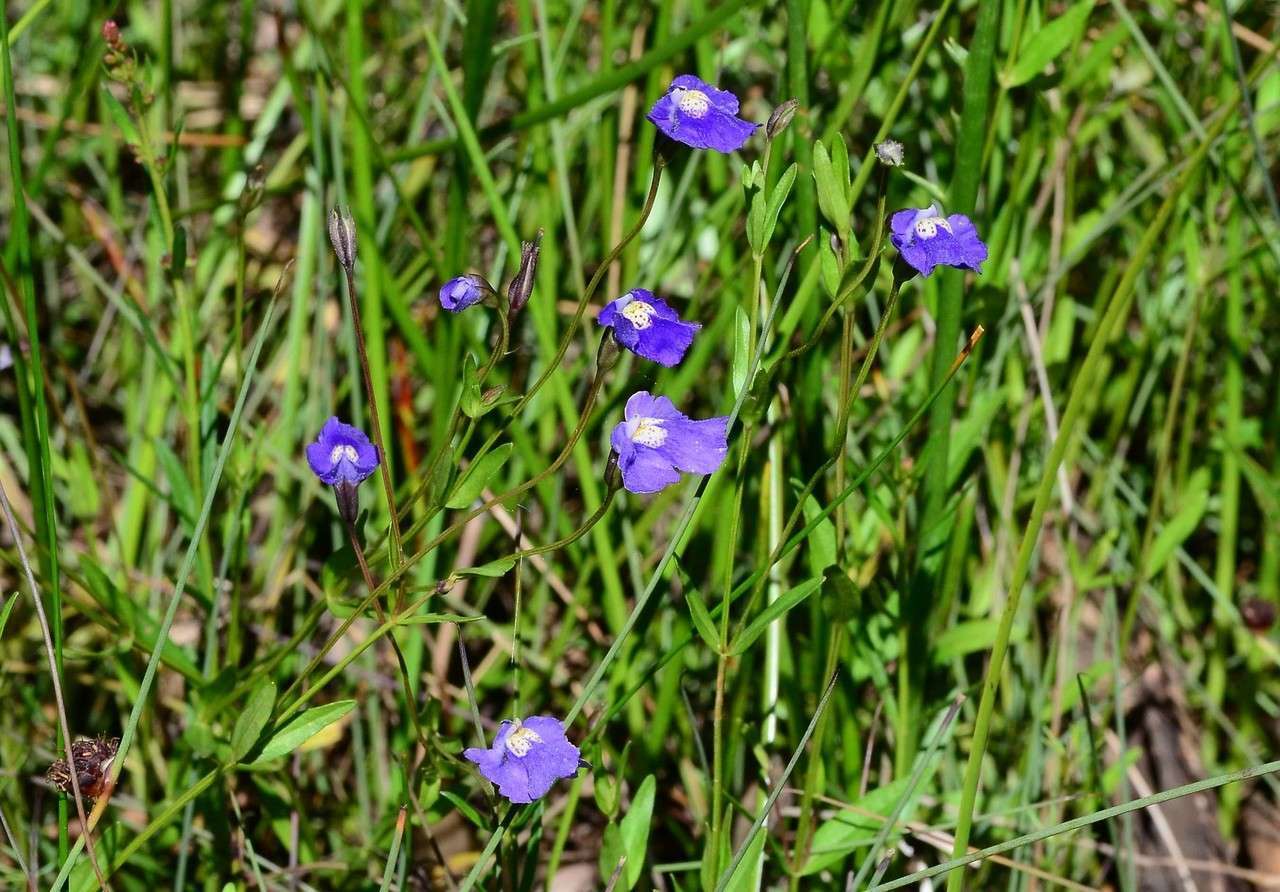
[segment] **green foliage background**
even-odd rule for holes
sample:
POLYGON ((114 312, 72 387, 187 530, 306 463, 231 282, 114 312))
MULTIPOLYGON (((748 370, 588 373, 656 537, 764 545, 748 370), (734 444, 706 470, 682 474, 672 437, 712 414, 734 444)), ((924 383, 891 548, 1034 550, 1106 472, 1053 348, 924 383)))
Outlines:
POLYGON ((1169 843, 1144 807, 1172 787, 1165 813, 1186 859, 1216 862, 1242 883, 1262 878, 1275 816, 1280 539, 1276 151, 1280 120, 1276 6, 1267 3, 756 0, 475 0, 427 4, 320 0, 281 4, 37 2, 8 8, 4 35, 3 340, 0 478, 36 582, 5 527, 0 618, 1 887, 95 888, 74 804, 42 779, 64 748, 46 649, 56 665, 72 736, 122 738, 119 786, 94 817, 97 858, 113 889, 614 888, 881 888, 979 848, 979 869, 944 870, 953 888, 1158 888, 1169 843), (369 422, 347 287, 325 231, 333 207, 349 208, 359 237, 354 289, 404 537, 398 549, 379 480, 363 485, 360 532, 376 587, 372 596, 331 497, 301 456, 327 416, 369 422), (604 480, 609 434, 631 392, 662 392, 693 417, 735 413, 726 466, 651 497, 611 494, 604 480), (735 91, 752 122, 795 98, 791 125, 732 156, 680 152, 649 196, 656 134, 642 113, 684 71, 735 91), (590 767, 529 808, 502 805, 460 754, 508 717, 564 716, 590 767), (632 286, 652 289, 704 326, 683 365, 668 371, 630 356, 596 380, 597 309, 632 286), (880 226, 888 211, 931 204, 972 215, 991 250, 981 276, 950 270, 892 288, 895 255, 880 226), (545 232, 534 294, 500 355, 495 311, 440 312, 439 284, 468 270, 505 284, 537 229, 545 232), (878 167, 871 146, 889 136, 904 143, 904 168, 878 167), (1199 819, 1176 809, 1201 788, 1199 819), (50 616, 47 650, 32 596, 50 616))

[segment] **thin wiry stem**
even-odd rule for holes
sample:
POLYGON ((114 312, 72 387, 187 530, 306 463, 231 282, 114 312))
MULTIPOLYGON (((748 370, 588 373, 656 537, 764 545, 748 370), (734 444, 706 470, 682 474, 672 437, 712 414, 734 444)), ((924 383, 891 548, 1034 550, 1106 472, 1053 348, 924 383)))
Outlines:
MULTIPOLYGON (((638 235, 651 214, 657 195, 664 165, 658 162, 654 169, 649 189, 639 216, 633 226, 602 260, 582 294, 575 312, 555 354, 541 375, 515 405, 505 422, 487 438, 472 458, 473 462, 479 461, 491 449, 498 439, 516 420, 538 391, 559 368, 589 303, 611 265, 631 241, 638 235)), ((411 565, 472 519, 495 505, 515 497, 532 488, 564 464, 586 425, 590 411, 602 382, 598 371, 583 409, 577 430, 552 466, 536 477, 507 492, 500 494, 484 506, 468 514, 430 542, 426 547, 408 559, 406 566, 411 565)), ((428 523, 435 511, 430 511, 409 527, 405 538, 412 538, 428 523)), ((412 498, 417 498, 429 488, 431 476, 427 475, 412 498)))
POLYGON ((36 889, 34 878, 29 871, 25 860, 21 854, 21 850, 4 813, 0 807, 0 828, 2 828, 20 872, 27 877, 29 888, 36 889))
POLYGON ((373 439, 380 453, 379 468, 390 516, 390 527, 392 567, 400 565, 403 556, 401 543, 398 512, 390 472, 375 391, 372 379, 352 268, 344 266, 345 278, 359 360, 368 403, 373 439))
MULTIPOLYGON (((429 753, 428 740, 418 718, 417 702, 404 656, 393 634, 389 634, 388 638, 395 655, 407 701, 406 705, 419 742, 423 746, 425 751, 429 753)), ((374 581, 355 527, 353 523, 345 523, 352 549, 357 559, 368 592, 372 593, 379 588, 374 581)), ((375 598, 372 602, 380 624, 387 625, 387 617, 381 602, 375 598)))
POLYGON ((72 746, 72 740, 50 627, 36 580, 22 543, 21 534, 4 487, 0 483, 0 504, 27 580, 43 637, 55 698, 57 714, 62 734, 64 749, 75 805, 85 839, 89 857, 100 887, 109 892, 110 887, 98 864, 92 834, 89 827, 79 783, 72 746))

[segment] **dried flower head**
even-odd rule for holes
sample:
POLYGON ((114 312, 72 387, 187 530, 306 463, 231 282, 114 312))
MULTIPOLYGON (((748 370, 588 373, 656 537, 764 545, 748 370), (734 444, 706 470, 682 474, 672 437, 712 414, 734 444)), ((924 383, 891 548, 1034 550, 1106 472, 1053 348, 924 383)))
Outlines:
POLYGON ((613 329, 617 341, 635 354, 668 367, 673 367, 681 361, 701 325, 682 321, 674 309, 647 289, 637 288, 627 292, 604 307, 597 318, 599 324, 613 329))
POLYGON ((543 236, 543 230, 539 229, 533 240, 521 242, 521 262, 518 270, 508 287, 508 312, 513 315, 519 312, 528 301, 533 292, 537 265, 540 254, 540 247, 543 236))
POLYGON ((777 106, 770 115, 765 126, 766 139, 773 140, 788 127, 795 115, 798 107, 798 100, 793 98, 786 101, 777 106))
POLYGON ((338 262, 349 272, 353 270, 356 258, 357 248, 357 236, 355 223, 348 209, 341 212, 335 207, 330 213, 328 221, 328 230, 329 238, 338 262))
POLYGON ((877 158, 880 162, 888 166, 894 167, 903 166, 905 151, 902 143, 892 139, 887 139, 882 142, 874 144, 873 148, 877 158))
POLYGON ((738 118, 739 101, 732 93, 715 88, 693 75, 680 75, 673 80, 667 92, 657 100, 646 117, 671 139, 693 148, 710 149, 727 154, 740 149, 760 126, 738 118))
POLYGON ((629 398, 624 411, 624 420, 615 427, 611 435, 611 444, 618 457, 624 488, 633 493, 653 493, 679 481, 680 473, 711 474, 719 468, 727 456, 728 416, 722 416, 696 421, 678 411, 668 398, 641 391, 629 398))
POLYGON ((1275 623, 1277 611, 1276 606, 1272 603, 1257 597, 1249 597, 1241 603, 1239 609, 1245 625, 1252 631, 1256 633, 1264 633, 1270 630, 1275 623))
POLYGON ((503 722, 490 749, 470 748, 464 751, 465 758, 477 765, 482 775, 498 787, 499 793, 513 803, 528 803, 540 798, 548 792, 556 780, 574 776, 581 766, 580 749, 567 740, 563 722, 551 716, 534 716, 526 719, 503 722))
MULTIPOLYGON (((99 798, 107 792, 111 766, 118 751, 119 738, 78 738, 72 742, 71 747, 76 780, 82 796, 91 799, 99 798)), ((46 779, 64 794, 72 794, 73 790, 71 770, 64 758, 52 763, 46 773, 46 779)))
POLYGON ((981 273, 981 263, 987 259, 988 249, 980 238, 972 221, 964 214, 942 215, 935 204, 923 209, 904 209, 893 214, 890 221, 891 240, 905 263, 921 275, 928 277, 937 265, 965 268, 981 273))

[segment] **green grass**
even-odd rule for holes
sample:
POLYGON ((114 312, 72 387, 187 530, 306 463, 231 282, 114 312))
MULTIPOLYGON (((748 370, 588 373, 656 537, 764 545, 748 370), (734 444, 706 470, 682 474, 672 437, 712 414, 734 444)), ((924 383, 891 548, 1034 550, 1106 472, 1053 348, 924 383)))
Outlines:
POLYGON ((49 665, 59 674, 72 736, 120 738, 114 794, 86 803, 99 867, 113 889, 470 889, 653 888, 688 890, 907 888, 927 878, 970 889, 1175 887, 1180 868, 1207 885, 1203 860, 1252 878, 1280 785, 1276 627, 1248 623, 1280 600, 1280 402, 1275 391, 1280 215, 1269 165, 1280 147, 1280 15, 1267 4, 970 2, 473 0, 440 4, 305 1, 286 10, 167 2, 116 9, 36 2, 0 29, 5 123, 1 174, 0 473, 37 581, 33 592, 8 529, 1 534, 0 888, 95 889, 75 803, 43 780, 64 747, 49 665), (608 489, 609 435, 636 390, 665 394, 692 416, 733 418, 723 468, 646 497, 608 489), (655 130, 643 114, 676 74, 693 71, 735 93, 752 122, 794 97, 798 114, 772 141, 761 131, 735 156, 680 151, 654 177, 655 130), (530 806, 510 807, 461 755, 509 717, 561 716, 588 766, 530 806), (649 287, 703 327, 681 366, 668 370, 629 354, 599 369, 597 309, 630 287, 649 287), (950 270, 898 283, 882 215, 931 203, 972 216, 991 251, 981 275, 950 270), (364 483, 354 551, 330 490, 310 474, 302 450, 333 413, 368 429, 376 405, 389 478, 364 483), (496 307, 442 313, 437 289, 454 274, 481 272, 505 295, 524 241, 545 232, 532 298, 504 335, 496 307), (331 208, 351 208, 359 251, 350 289, 325 233, 331 208), (904 168, 879 167, 871 145, 886 136, 905 144, 904 168), (1172 717, 1175 737, 1154 735, 1148 710, 1172 717), (122 50, 103 41, 108 17, 120 21, 122 50), (50 617, 47 645, 31 597, 50 617))

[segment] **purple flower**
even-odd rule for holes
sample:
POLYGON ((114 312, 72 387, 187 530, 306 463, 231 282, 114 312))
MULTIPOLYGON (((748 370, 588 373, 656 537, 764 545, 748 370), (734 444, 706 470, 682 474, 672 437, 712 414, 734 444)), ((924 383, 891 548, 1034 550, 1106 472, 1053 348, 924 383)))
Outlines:
POLYGON ((966 268, 981 273, 981 263, 987 259, 988 249, 979 237, 971 220, 963 214, 954 214, 947 217, 941 216, 936 204, 927 208, 899 210, 890 218, 891 240, 905 262, 927 278, 937 265, 966 268))
POLYGON ((668 304, 648 290, 637 288, 627 292, 603 308, 598 317, 599 324, 613 329, 616 338, 620 344, 640 356, 668 367, 676 366, 683 358, 696 332, 701 328, 700 324, 683 322, 668 304))
POLYGON ((441 287, 439 297, 442 308, 452 312, 460 312, 484 299, 492 290, 483 277, 473 274, 469 274, 452 278, 441 287))
POLYGON ((657 100, 647 116, 665 135, 676 141, 694 148, 708 148, 727 154, 740 149, 759 126, 736 117, 739 107, 738 99, 731 93, 712 87, 694 75, 681 75, 674 79, 666 94, 657 100))
POLYGON ((464 757, 476 764, 483 776, 498 787, 499 793, 514 803, 528 803, 544 796, 558 779, 574 776, 580 767, 580 750, 567 740, 562 721, 550 716, 535 716, 527 719, 503 722, 490 749, 469 748, 464 751, 464 757))
POLYGON ((361 429, 341 422, 337 417, 331 417, 325 423, 315 441, 306 447, 306 456, 311 469, 323 483, 336 486, 343 484, 358 484, 373 473, 379 465, 378 451, 361 429))
POLYGON ((624 488, 633 493, 653 493, 677 482, 681 472, 710 475, 720 467, 727 455, 727 415, 696 421, 679 412, 668 398, 641 391, 632 396, 625 406, 624 419, 612 431, 611 444, 618 457, 624 488))

